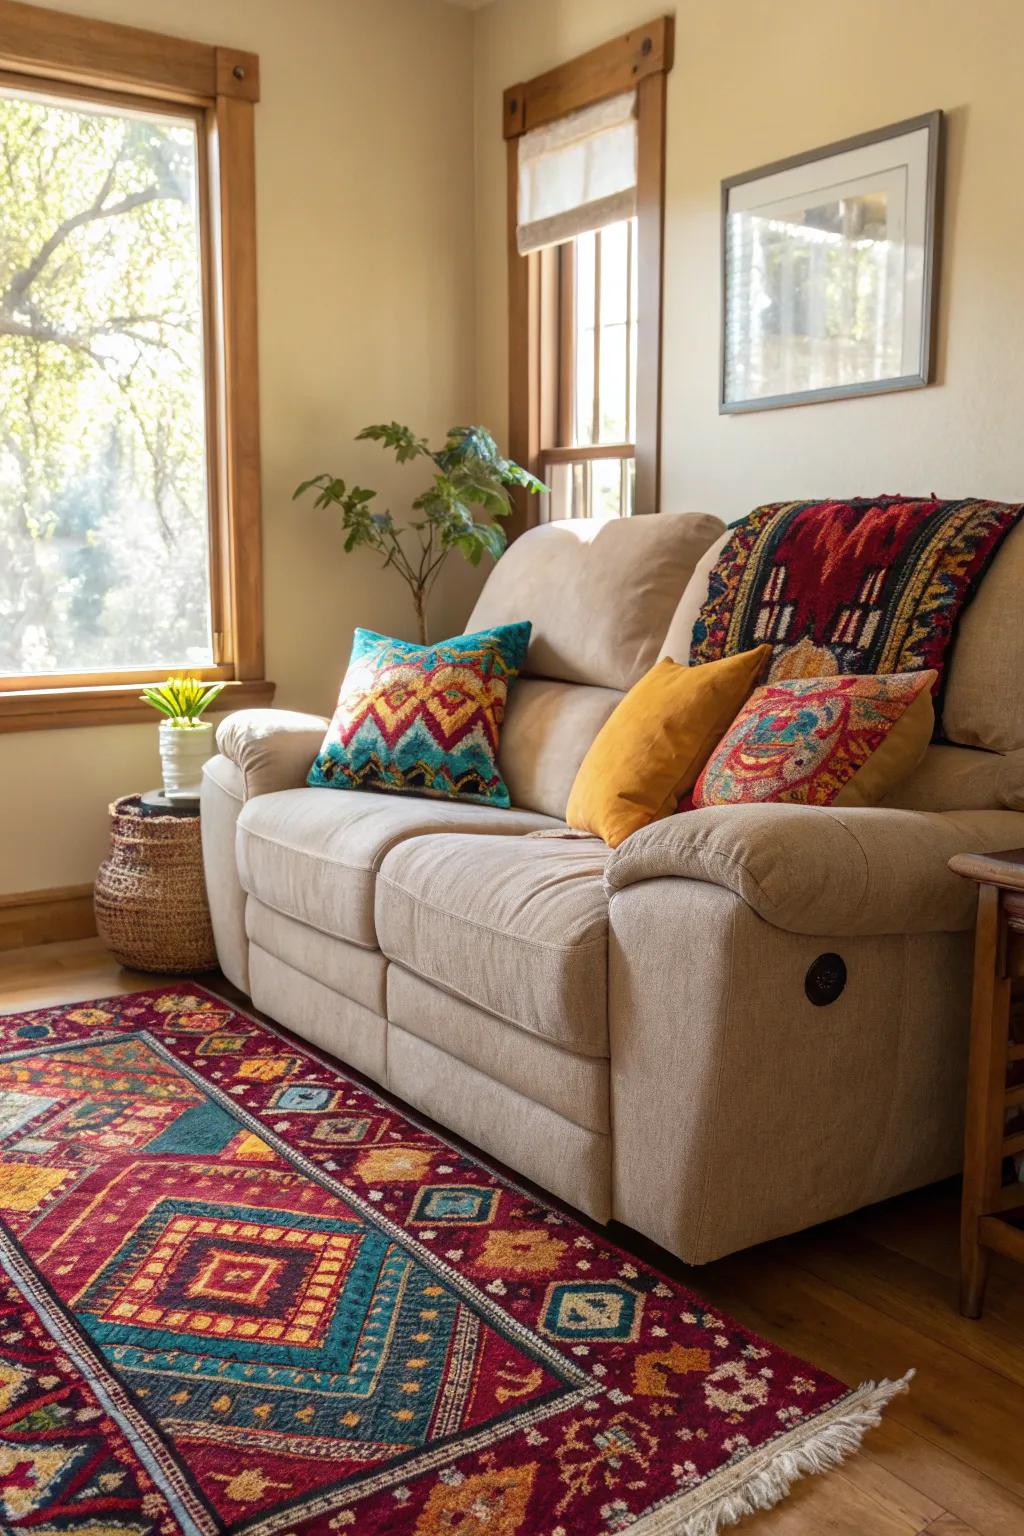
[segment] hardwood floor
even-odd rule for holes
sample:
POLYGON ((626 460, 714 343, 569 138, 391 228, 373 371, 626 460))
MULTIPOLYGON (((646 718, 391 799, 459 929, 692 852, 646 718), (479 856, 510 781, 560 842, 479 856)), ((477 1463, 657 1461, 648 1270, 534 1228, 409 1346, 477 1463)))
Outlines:
MULTIPOLYGON (((881 1427, 868 1435, 860 1455, 827 1476, 803 1480, 777 1509, 748 1519, 735 1529, 774 1536, 1024 1536, 1024 1269, 996 1258, 983 1319, 968 1322, 956 1312, 958 1191, 952 1182, 891 1201, 839 1221, 692 1270, 621 1228, 616 1240, 669 1271, 749 1326, 850 1383, 917 1370, 911 1391, 891 1403, 881 1427)), ((132 991, 165 980, 121 970, 94 939, 0 953, 0 1013, 132 991)))

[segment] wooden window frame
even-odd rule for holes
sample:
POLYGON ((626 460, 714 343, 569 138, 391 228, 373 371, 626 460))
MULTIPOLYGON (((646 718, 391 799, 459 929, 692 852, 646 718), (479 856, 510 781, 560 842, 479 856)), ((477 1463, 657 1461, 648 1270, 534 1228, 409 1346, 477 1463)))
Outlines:
MULTIPOLYGON (((533 79, 507 88, 502 102, 507 164, 507 241, 509 296, 509 449, 511 456, 538 474, 544 457, 562 441, 558 396, 564 396, 564 382, 559 385, 559 326, 550 322, 557 312, 561 264, 555 251, 543 251, 520 256, 517 248, 518 140, 525 132, 610 97, 636 89, 638 129, 638 324, 635 513, 655 513, 659 507, 661 468, 662 329, 666 84, 674 53, 674 20, 664 15, 533 79)), ((536 507, 520 496, 510 532, 519 533, 539 519, 536 507)), ((614 444, 609 452, 574 451, 577 458, 622 456, 614 444)))
MULTIPOLYGON (((0 76, 28 88, 182 113, 196 118, 199 132, 200 217, 203 264, 210 533, 211 618, 214 638, 213 665, 184 669, 198 677, 225 682, 218 709, 271 701, 275 687, 264 678, 255 208, 254 111, 259 95, 259 56, 241 50, 202 44, 128 26, 98 21, 9 0, 0 0, 0 76)), ((139 699, 140 686, 157 680, 153 668, 0 678, 0 732, 112 724, 154 719, 153 711, 139 699)))

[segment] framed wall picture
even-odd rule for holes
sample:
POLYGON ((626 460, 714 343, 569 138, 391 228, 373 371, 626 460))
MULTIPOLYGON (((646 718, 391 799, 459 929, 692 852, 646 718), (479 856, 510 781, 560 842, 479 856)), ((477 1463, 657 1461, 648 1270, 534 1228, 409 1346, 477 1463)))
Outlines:
POLYGON ((728 414, 925 386, 931 380, 934 301, 937 284, 942 113, 937 111, 733 177, 722 183, 723 310, 720 411, 728 414))

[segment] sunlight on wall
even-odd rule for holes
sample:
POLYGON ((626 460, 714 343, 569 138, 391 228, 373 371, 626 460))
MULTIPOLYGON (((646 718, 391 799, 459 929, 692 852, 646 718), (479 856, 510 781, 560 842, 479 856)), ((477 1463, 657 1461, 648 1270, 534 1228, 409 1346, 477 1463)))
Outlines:
MULTIPOLYGON (((326 468, 378 489, 398 515, 421 487, 414 474, 393 468, 376 446, 351 442, 366 422, 396 417, 435 437, 473 410, 473 229, 472 186, 450 197, 447 180, 472 156, 472 13, 439 0, 217 0, 61 0, 57 8, 256 51, 261 55, 262 99, 256 110, 257 191, 267 670, 278 685, 277 704, 330 713, 356 623, 412 637, 414 621, 404 586, 367 556, 344 557, 333 518, 290 500, 297 481, 326 468)), ((159 778, 155 724, 0 736, 0 895, 91 881, 107 840, 107 805, 115 796, 153 786, 159 778)), ((435 633, 461 629, 480 578, 463 568, 448 571, 434 598, 435 633)))

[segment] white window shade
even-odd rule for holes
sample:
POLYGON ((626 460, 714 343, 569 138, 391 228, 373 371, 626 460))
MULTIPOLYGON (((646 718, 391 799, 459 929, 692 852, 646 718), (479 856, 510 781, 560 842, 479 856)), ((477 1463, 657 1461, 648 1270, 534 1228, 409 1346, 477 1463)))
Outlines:
POLYGON ((636 92, 632 91, 594 105, 524 134, 519 140, 517 242, 520 255, 556 244, 632 216, 636 210, 637 148, 636 92))

